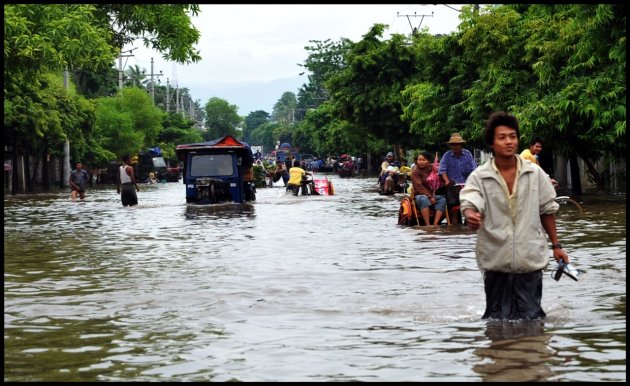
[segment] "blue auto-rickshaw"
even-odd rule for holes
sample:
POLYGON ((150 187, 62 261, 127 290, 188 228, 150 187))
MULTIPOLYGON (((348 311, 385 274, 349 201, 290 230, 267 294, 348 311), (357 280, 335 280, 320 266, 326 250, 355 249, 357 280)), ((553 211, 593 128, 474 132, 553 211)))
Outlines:
POLYGON ((177 145, 176 150, 177 157, 183 164, 183 182, 186 187, 186 203, 211 204, 225 202, 241 203, 255 200, 255 188, 253 178, 253 154, 251 148, 247 143, 239 141, 229 134, 219 139, 206 142, 177 145))

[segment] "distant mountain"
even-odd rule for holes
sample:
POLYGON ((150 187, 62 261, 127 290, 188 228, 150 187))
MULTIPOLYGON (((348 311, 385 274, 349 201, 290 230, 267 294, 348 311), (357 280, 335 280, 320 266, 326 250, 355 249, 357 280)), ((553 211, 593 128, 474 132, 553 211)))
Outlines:
POLYGON ((202 107, 211 97, 217 97, 225 100, 230 104, 235 105, 239 107, 238 112, 239 116, 246 116, 252 111, 262 110, 271 114, 273 110, 273 107, 285 92, 293 92, 297 96, 299 88, 308 80, 303 77, 295 76, 297 77, 277 79, 271 82, 250 82, 228 83, 214 83, 189 87, 192 98, 201 100, 202 107))

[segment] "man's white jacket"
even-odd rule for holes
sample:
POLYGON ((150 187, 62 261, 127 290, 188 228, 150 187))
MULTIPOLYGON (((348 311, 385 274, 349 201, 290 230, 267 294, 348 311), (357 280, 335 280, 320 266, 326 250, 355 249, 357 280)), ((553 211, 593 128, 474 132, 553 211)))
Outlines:
POLYGON ((478 210, 482 215, 482 223, 477 232, 476 254, 480 272, 491 271, 518 273, 525 273, 543 269, 548 265, 550 253, 546 232, 543 227, 540 218, 541 214, 555 214, 560 206, 555 200, 556 193, 548 175, 538 166, 515 155, 518 163, 515 184, 515 196, 509 197, 507 187, 495 166, 492 158, 474 170, 469 176, 464 187, 460 193, 461 212, 469 208, 478 210), (510 210, 510 202, 514 208, 514 212, 510 210))

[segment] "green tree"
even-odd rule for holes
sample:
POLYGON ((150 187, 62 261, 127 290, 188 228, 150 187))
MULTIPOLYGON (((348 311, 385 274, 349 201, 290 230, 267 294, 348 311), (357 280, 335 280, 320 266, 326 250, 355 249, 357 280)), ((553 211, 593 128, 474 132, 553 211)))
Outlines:
MULTIPOLYGON (((573 173, 576 169, 578 156, 583 159, 596 184, 603 189, 603 180, 593 163, 603 155, 613 159, 626 159, 626 143, 625 139, 626 121, 626 31, 625 4, 612 4, 534 5, 523 9, 523 32, 528 38, 524 48, 527 60, 531 65, 537 85, 538 94, 523 104, 520 110, 524 124, 534 132, 544 135, 554 148, 570 158, 573 173)), ((580 176, 576 172, 571 179, 580 176)))
POLYGON ((283 93, 280 99, 274 104, 273 109, 272 116, 272 120, 281 124, 282 125, 287 126, 295 121, 295 110, 297 106, 297 99, 295 93, 287 91, 283 93))
MULTIPOLYGON (((62 154, 61 144, 68 138, 77 138, 77 146, 73 151, 71 155, 74 159, 83 158, 86 150, 84 136, 89 129, 94 119, 94 109, 91 103, 75 93, 73 89, 66 91, 64 87, 62 77, 55 73, 43 73, 32 76, 30 82, 25 82, 21 85, 15 80, 5 83, 5 95, 12 95, 12 98, 5 98, 4 107, 5 143, 10 144, 14 163, 16 165, 18 152, 36 157, 33 170, 29 169, 30 163, 27 163, 27 190, 33 191, 33 182, 40 165, 44 165, 45 172, 49 156, 58 156, 62 154), (19 91, 13 88, 19 86, 19 91)), ((44 173, 44 184, 46 188, 48 175, 44 173)), ((13 193, 17 192, 17 185, 13 185, 13 193)), ((18 180, 14 171, 14 183, 18 180)))
POLYGON ((270 118, 270 114, 262 110, 258 110, 249 113, 244 119, 243 132, 243 140, 246 142, 251 143, 252 138, 251 136, 255 129, 261 125, 268 122, 270 118))
POLYGON ((620 140, 625 134, 625 5, 604 4, 590 5, 524 5, 491 7, 477 17, 463 33, 461 39, 468 58, 478 64, 477 79, 466 92, 463 104, 481 133, 488 112, 494 110, 509 110, 518 116, 524 129, 522 139, 529 139, 533 133, 546 136, 546 145, 570 159, 574 194, 581 194, 577 158, 582 157, 597 184, 602 187, 601 179, 592 162, 605 154, 616 157, 625 157, 625 141, 620 140))
POLYGON ((141 88, 145 89, 145 82, 147 78, 145 74, 147 70, 141 69, 138 65, 134 65, 129 67, 125 72, 125 85, 130 86, 141 88))
POLYGON ((119 88, 118 83, 118 70, 112 67, 98 70, 82 69, 73 69, 72 74, 72 80, 76 85, 77 93, 78 93, 90 99, 106 96, 112 96, 117 94, 119 88))
POLYGON ((275 133, 280 129, 280 124, 273 122, 267 122, 260 125, 251 133, 251 140, 253 144, 262 145, 264 149, 271 150, 275 148, 277 137, 275 133))
POLYGON ((107 29, 110 46, 120 49, 140 37, 145 47, 150 47, 161 53, 165 60, 186 64, 199 61, 201 57, 198 50, 193 47, 198 42, 200 35, 199 31, 193 25, 190 18, 199 14, 199 4, 99 4, 93 13, 97 20, 100 28, 107 29))
POLYGON ((146 148, 155 147, 158 143, 162 128, 162 121, 164 114, 160 109, 153 106, 150 96, 143 90, 131 87, 124 90, 121 96, 102 98, 98 100, 98 106, 96 110, 96 133, 102 141, 104 148, 120 157, 126 154, 134 154, 146 148))
MULTIPOLYGON (((72 139, 73 156, 79 156, 83 145, 94 153, 84 155, 95 160, 107 156, 107 152, 94 141, 101 136, 92 130, 88 103, 71 95, 63 97, 58 93, 59 89, 47 80, 50 72, 60 72, 64 69, 74 72, 81 90, 90 96, 109 95, 114 90, 111 86, 118 79, 111 76, 114 61, 123 45, 142 35, 145 43, 163 53, 167 59, 185 63, 198 61, 200 57, 193 46, 199 38, 199 33, 190 23, 189 13, 196 16, 198 5, 146 5, 34 4, 5 4, 4 9, 4 33, 5 137, 11 146, 15 163, 19 152, 27 156, 36 155, 37 149, 52 149, 41 154, 46 156, 55 152, 54 146, 59 146, 68 138, 72 139), (79 130, 69 125, 79 125, 79 130), (94 81, 102 76, 102 81, 94 81)), ((14 168, 13 193, 17 192, 17 168, 14 168)))
POLYGON ((5 82, 10 79, 6 75, 20 73, 33 75, 45 71, 63 70, 65 68, 107 68, 113 63, 116 53, 109 44, 111 37, 110 31, 102 26, 94 16, 95 6, 87 4, 4 4, 4 25, 5 29, 4 50, 5 82))
POLYGON ((327 85, 331 91, 331 100, 335 116, 346 121, 357 130, 366 131, 377 137, 385 139, 389 144, 408 145, 416 140, 409 134, 408 125, 401 120, 402 113, 401 92, 417 73, 412 52, 406 43, 406 37, 396 34, 387 41, 380 39, 387 26, 376 23, 361 40, 351 46, 346 58, 347 66, 332 76, 327 85))
POLYGON ((176 158, 175 151, 177 145, 182 144, 201 142, 203 141, 203 137, 200 131, 195 127, 195 123, 193 120, 184 118, 181 114, 172 112, 166 114, 163 121, 163 129, 157 137, 157 142, 161 148, 165 158, 172 160, 176 158))
POLYGON ((325 84, 330 77, 345 67, 344 55, 347 51, 351 43, 348 39, 342 39, 338 42, 334 42, 329 39, 322 41, 312 40, 313 46, 306 46, 305 49, 309 53, 304 63, 299 65, 306 69, 301 75, 307 72, 308 83, 302 85, 298 92, 298 99, 295 116, 297 121, 303 120, 308 110, 316 108, 330 98, 330 93, 325 84))
POLYGON ((417 79, 407 83, 401 94, 401 103, 403 107, 403 121, 409 124, 409 131, 419 140, 414 144, 430 151, 444 150, 443 144, 451 133, 456 131, 462 133, 472 146, 483 147, 483 141, 479 132, 473 132, 473 123, 470 118, 470 114, 464 110, 463 102, 465 90, 469 88, 477 78, 477 67, 474 62, 466 59, 463 48, 459 43, 459 33, 443 36, 433 36, 423 31, 414 36, 412 48, 418 73, 417 79))
POLYGON ((204 139, 207 141, 216 139, 227 135, 231 135, 238 138, 239 137, 237 129, 241 123, 242 119, 238 114, 238 106, 229 104, 225 99, 214 97, 209 99, 205 106, 206 122, 206 126, 207 130, 204 133, 204 139))

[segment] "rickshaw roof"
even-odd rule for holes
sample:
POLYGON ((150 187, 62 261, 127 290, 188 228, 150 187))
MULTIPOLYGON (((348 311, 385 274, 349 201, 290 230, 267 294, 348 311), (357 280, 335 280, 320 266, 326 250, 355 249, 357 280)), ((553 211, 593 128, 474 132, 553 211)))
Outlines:
POLYGON ((215 140, 204 142, 176 145, 176 152, 179 158, 183 160, 188 152, 193 150, 214 149, 234 149, 243 151, 243 164, 250 167, 253 163, 253 154, 250 145, 245 142, 237 140, 237 139, 230 135, 225 136, 215 140))
POLYGON ((176 146, 176 150, 192 150, 214 148, 248 148, 251 152, 251 147, 245 142, 240 141, 230 135, 227 135, 223 137, 215 140, 203 142, 194 143, 186 144, 181 144, 176 146))

